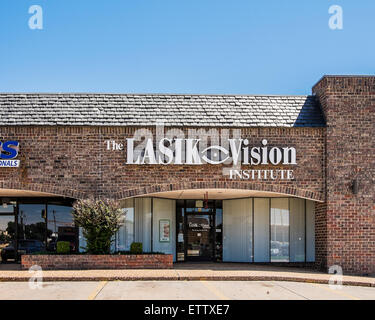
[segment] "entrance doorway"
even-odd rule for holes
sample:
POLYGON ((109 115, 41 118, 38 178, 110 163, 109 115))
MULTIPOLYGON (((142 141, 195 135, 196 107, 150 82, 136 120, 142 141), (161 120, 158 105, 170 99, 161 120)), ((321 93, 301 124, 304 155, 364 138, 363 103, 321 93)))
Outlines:
POLYGON ((191 213, 186 215, 186 220, 185 224, 187 232, 186 233, 186 256, 187 260, 192 261, 209 261, 213 260, 214 254, 214 247, 213 228, 214 214, 197 214, 191 213))
POLYGON ((176 248, 177 252, 177 261, 222 261, 222 201, 218 200, 209 200, 205 203, 201 200, 178 200, 176 209, 177 244, 176 248))

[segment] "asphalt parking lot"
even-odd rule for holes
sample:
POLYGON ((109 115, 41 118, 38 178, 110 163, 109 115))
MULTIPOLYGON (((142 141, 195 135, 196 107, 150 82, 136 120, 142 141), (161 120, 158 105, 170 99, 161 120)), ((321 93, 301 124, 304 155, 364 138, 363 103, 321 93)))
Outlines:
POLYGON ((328 285, 309 283, 277 281, 205 281, 103 281, 55 282, 33 283, 31 288, 29 282, 0 282, 0 300, 7 300, 134 300, 181 300, 185 299, 200 300, 225 300, 229 299, 262 300, 369 300, 375 299, 375 287, 344 286, 340 289, 334 289, 328 285))

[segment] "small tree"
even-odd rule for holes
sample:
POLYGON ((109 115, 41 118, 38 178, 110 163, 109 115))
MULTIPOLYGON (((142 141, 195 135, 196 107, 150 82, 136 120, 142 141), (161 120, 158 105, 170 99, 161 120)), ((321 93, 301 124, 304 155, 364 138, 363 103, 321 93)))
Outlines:
POLYGON ((111 200, 78 200, 73 205, 73 214, 75 225, 83 228, 83 234, 86 239, 87 243, 86 249, 88 253, 95 254, 105 254, 110 253, 110 248, 113 237, 122 225, 124 213, 120 207, 118 202, 111 200))

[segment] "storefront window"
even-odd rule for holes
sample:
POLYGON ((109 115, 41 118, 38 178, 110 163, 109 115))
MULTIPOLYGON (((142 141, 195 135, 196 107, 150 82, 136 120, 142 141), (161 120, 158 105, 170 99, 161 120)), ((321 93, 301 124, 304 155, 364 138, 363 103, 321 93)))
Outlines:
POLYGON ((47 218, 48 216, 47 227, 47 251, 56 251, 57 241, 66 241, 70 243, 70 248, 71 252, 76 252, 78 248, 78 230, 74 225, 72 213, 73 208, 68 206, 52 205, 47 205, 48 211, 47 218))
POLYGON ((216 212, 215 213, 215 257, 216 261, 222 261, 222 251, 223 247, 222 244, 223 232, 223 228, 222 201, 220 200, 216 200, 215 203, 216 212))
POLYGON ((289 262, 289 210, 288 199, 278 198, 276 199, 271 199, 271 262, 289 262))
POLYGON ((135 241, 142 243, 143 252, 151 252, 151 226, 152 222, 151 203, 151 198, 136 198, 135 201, 135 241))
POLYGON ((176 207, 176 213, 177 235, 177 242, 176 246, 177 256, 177 261, 184 261, 185 259, 185 248, 184 244, 185 236, 184 223, 185 209, 184 204, 185 200, 177 200, 176 207))
POLYGON ((252 262, 252 234, 253 236, 252 227, 252 198, 244 198, 242 199, 225 200, 223 204, 223 209, 224 213, 223 218, 223 261, 228 262, 252 262))
POLYGON ((134 242, 134 213, 135 199, 126 199, 121 202, 122 209, 124 214, 124 222, 120 229, 117 233, 115 241, 115 246, 114 251, 129 251, 132 242, 134 242))
POLYGON ((290 262, 305 262, 305 200, 297 198, 292 198, 288 201, 290 201, 290 262))
POLYGON ((270 198, 254 198, 254 213, 253 217, 254 225, 254 233, 253 237, 254 249, 254 262, 270 262, 270 234, 269 236, 270 228, 270 198))
POLYGON ((0 252, 1 250, 0 260, 1 262, 12 261, 14 260, 15 230, 16 222, 15 224, 14 205, 6 202, 3 202, 0 206, 0 252))
POLYGON ((47 220, 47 213, 45 204, 19 204, 18 221, 18 228, 17 251, 17 256, 28 253, 40 252, 45 250, 46 239, 51 236, 51 231, 48 232, 46 228, 47 220))
POLYGON ((14 215, 8 215, 0 214, 0 245, 2 246, 8 244, 14 236, 15 232, 15 226, 14 215))
POLYGON ((0 204, 0 215, 9 215, 7 214, 13 215, 15 212, 15 205, 13 203, 3 202, 1 203, 0 204))
POLYGON ((19 240, 35 240, 40 242, 45 243, 46 238, 51 236, 52 232, 50 229, 47 233, 46 228, 47 217, 46 210, 46 204, 20 204, 19 207, 18 223, 19 229, 19 240))

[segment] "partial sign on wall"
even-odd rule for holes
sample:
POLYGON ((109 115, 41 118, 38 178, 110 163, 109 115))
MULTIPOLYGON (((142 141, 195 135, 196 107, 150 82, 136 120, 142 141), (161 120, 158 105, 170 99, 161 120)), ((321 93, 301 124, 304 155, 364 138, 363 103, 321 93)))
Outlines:
POLYGON ((19 146, 19 142, 17 141, 9 141, 1 142, 0 140, 0 167, 19 167, 20 163, 20 161, 14 159, 18 156, 19 146))
POLYGON ((159 222, 159 242, 170 242, 170 220, 168 219, 160 219, 159 222))

